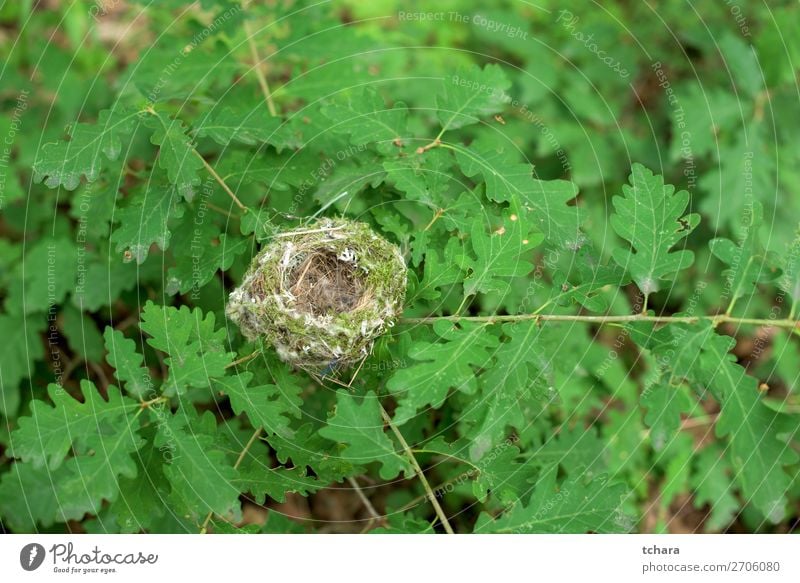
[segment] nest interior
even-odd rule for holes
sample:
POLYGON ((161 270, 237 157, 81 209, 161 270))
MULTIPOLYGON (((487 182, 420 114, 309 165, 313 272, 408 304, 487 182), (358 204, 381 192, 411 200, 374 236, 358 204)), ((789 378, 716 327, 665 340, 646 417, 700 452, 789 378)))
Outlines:
POLYGON ((331 251, 316 251, 308 254, 291 272, 288 279, 288 289, 296 299, 296 308, 301 311, 319 316, 331 313, 351 312, 364 303, 366 295, 362 279, 358 277, 355 265, 351 262, 342 261, 331 251))

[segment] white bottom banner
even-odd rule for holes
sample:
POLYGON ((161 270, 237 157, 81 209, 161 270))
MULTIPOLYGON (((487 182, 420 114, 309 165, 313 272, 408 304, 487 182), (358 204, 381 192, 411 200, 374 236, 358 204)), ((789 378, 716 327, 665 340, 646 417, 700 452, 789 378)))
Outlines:
POLYGON ((462 581, 539 581, 562 580, 613 581, 692 581, 745 582, 800 581, 800 538, 790 535, 476 535, 447 536, 401 535, 191 535, 8 535, 0 538, 0 577, 3 582, 59 580, 79 581, 140 582, 154 578, 160 581, 254 581, 322 581, 326 583, 462 581))

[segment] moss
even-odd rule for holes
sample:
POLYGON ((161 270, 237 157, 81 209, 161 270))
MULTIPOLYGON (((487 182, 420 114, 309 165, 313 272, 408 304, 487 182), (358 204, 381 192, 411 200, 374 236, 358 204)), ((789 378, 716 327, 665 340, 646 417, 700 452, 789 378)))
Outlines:
POLYGON ((262 338, 272 345, 283 360, 295 365, 310 366, 326 366, 334 362, 345 365, 354 363, 368 354, 375 339, 393 326, 403 307, 407 282, 407 269, 399 249, 372 231, 368 225, 343 219, 325 218, 303 228, 280 233, 255 256, 240 286, 230 294, 226 312, 249 340, 262 338), (336 304, 335 293, 348 294, 347 301, 354 304, 351 309, 335 310, 329 307, 336 304), (312 264, 332 269, 329 277, 304 275, 312 264), (358 291, 358 297, 352 301, 353 288, 358 291), (343 290, 345 279, 350 288, 343 290), (326 294, 324 302, 320 294, 326 294))

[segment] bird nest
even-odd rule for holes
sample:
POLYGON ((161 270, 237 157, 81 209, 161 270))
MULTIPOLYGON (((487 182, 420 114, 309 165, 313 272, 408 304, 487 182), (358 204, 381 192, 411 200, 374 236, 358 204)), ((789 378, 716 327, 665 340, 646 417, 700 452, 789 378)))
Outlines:
POLYGON ((225 314, 240 327, 245 337, 251 340, 262 338, 273 345, 283 361, 299 366, 349 365, 368 355, 374 339, 393 326, 403 306, 407 281, 407 268, 398 248, 373 232, 366 224, 340 219, 322 219, 306 227, 280 233, 256 255, 241 285, 230 294, 225 314))

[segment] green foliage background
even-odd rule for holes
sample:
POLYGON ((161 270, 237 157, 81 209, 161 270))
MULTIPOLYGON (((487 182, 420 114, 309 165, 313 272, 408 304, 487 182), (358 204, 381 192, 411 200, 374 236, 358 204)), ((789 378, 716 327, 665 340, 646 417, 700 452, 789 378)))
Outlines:
POLYGON ((788 532, 800 517, 798 355, 800 156, 800 6, 795 2, 623 2, 562 6, 555 2, 444 1, 423 9, 413 2, 225 2, 28 2, 0 4, 0 140, 0 419, 0 521, 8 532, 578 532, 788 532), (281 364, 269 347, 247 343, 223 315, 226 299, 259 248, 278 229, 302 225, 313 215, 348 216, 368 223, 403 250, 410 272, 404 319, 378 343, 349 388, 281 364))

